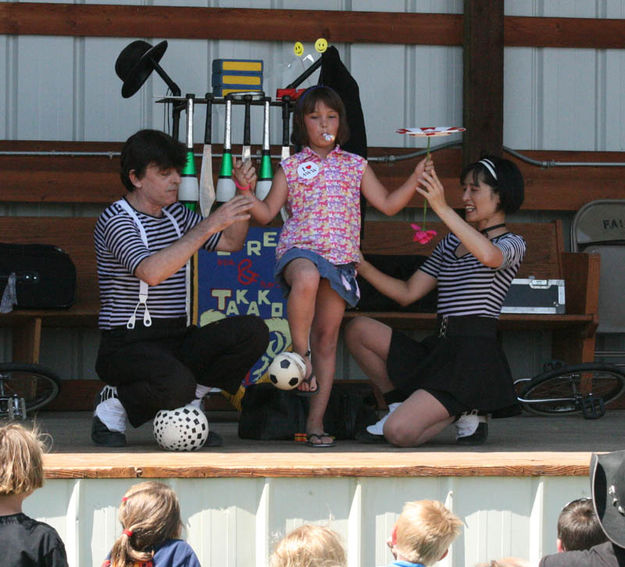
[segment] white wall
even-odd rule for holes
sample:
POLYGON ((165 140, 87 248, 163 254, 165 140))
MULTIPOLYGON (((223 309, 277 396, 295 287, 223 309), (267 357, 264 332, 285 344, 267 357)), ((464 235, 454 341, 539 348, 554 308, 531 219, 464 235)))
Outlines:
MULTIPOLYGON (((268 555, 279 538, 302 523, 315 523, 328 526, 339 532, 348 551, 349 567, 372 567, 390 564, 392 558, 385 543, 406 500, 433 499, 442 501, 466 522, 463 532, 453 545, 449 556, 437 565, 444 567, 464 567, 506 556, 529 558, 535 565, 544 554, 555 553, 557 517, 563 506, 575 498, 590 495, 588 477, 538 477, 530 478, 474 477, 416 477, 412 478, 347 478, 165 479, 179 495, 186 531, 185 536, 198 555, 203 567, 266 567, 268 555)), ((66 544, 71 567, 99 566, 121 530, 117 517, 117 507, 124 493, 134 481, 108 479, 48 480, 46 485, 25 501, 25 512, 54 526, 66 544)))

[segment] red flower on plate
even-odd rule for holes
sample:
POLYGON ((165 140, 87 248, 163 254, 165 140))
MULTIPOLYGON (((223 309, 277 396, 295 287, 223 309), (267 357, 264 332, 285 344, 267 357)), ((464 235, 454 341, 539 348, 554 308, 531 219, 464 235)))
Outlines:
POLYGON ((411 224, 411 227, 416 231, 413 237, 413 241, 422 244, 426 244, 431 241, 433 237, 437 235, 437 232, 434 230, 421 230, 420 225, 415 224, 411 224))

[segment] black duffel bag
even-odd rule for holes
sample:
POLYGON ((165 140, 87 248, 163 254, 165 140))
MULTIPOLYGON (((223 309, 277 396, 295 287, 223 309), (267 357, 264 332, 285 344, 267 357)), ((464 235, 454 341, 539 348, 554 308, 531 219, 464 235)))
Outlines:
MULTIPOLYGON (((298 396, 292 391, 280 390, 268 382, 248 386, 242 400, 242 409, 239 419, 239 436, 244 439, 267 440, 293 440, 295 433, 305 433, 308 410, 309 398, 298 396)), ((326 432, 340 440, 354 439, 356 434, 367 426, 377 421, 374 396, 371 386, 366 383, 346 381, 333 386, 324 419, 324 428, 326 432)))
POLYGON ((16 302, 13 306, 17 309, 67 309, 74 303, 76 286, 76 271, 75 266, 68 254, 57 246, 42 244, 14 244, 0 243, 0 297, 2 297, 10 278, 13 274, 15 279, 16 302))

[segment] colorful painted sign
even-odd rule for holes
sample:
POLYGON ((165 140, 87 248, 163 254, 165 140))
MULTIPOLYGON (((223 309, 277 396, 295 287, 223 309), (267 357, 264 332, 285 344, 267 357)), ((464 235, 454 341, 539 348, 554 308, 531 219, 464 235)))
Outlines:
POLYGON ((199 324, 204 325, 227 316, 242 315, 257 315, 264 319, 270 330, 270 343, 266 352, 251 370, 243 385, 254 383, 264 375, 270 363, 276 355, 290 347, 291 341, 286 314, 286 303, 280 287, 273 279, 273 272, 275 261, 275 252, 280 232, 280 228, 251 227, 244 246, 240 252, 230 253, 200 251, 198 265, 198 302, 199 324))

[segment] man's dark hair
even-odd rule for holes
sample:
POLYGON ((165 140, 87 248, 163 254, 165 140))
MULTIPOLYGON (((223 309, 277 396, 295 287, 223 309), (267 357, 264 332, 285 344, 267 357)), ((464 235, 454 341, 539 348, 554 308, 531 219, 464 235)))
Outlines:
POLYGON ((567 551, 582 550, 589 549, 594 546, 607 541, 607 538, 601 527, 599 520, 594 510, 592 500, 588 498, 581 498, 571 502, 564 507, 559 516, 557 530, 563 549, 567 551))
POLYGON ((134 171, 135 176, 140 178, 144 176, 146 169, 150 164, 154 164, 163 169, 174 168, 181 172, 186 162, 186 147, 162 131, 145 129, 137 132, 128 138, 122 149, 121 156, 121 170, 120 175, 122 182, 128 191, 132 192, 135 188, 130 179, 130 172, 134 171))

